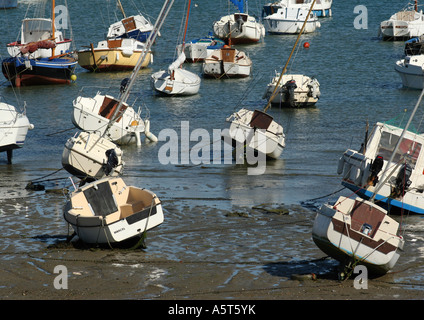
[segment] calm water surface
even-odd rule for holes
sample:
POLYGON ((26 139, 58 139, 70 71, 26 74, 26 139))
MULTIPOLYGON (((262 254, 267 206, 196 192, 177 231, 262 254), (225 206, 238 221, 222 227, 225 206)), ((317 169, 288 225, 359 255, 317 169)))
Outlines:
MULTIPOLYGON (((321 19, 321 27, 316 33, 303 36, 301 41, 310 43, 310 49, 298 48, 289 66, 289 72, 298 72, 317 77, 321 85, 321 97, 315 108, 292 110, 270 109, 276 121, 284 126, 286 133, 286 147, 280 159, 268 163, 265 174, 257 176, 247 175, 247 166, 231 164, 199 165, 162 165, 158 160, 158 152, 163 143, 144 143, 141 148, 129 146, 123 148, 126 165, 124 177, 127 183, 151 189, 164 201, 166 220, 150 237, 149 250, 172 259, 179 259, 178 254, 187 254, 187 248, 179 249, 180 245, 191 242, 189 235, 180 234, 171 240, 166 233, 220 221, 225 212, 265 204, 296 206, 308 202, 315 208, 328 199, 328 195, 340 189, 340 177, 336 175, 337 160, 347 147, 359 147, 363 138, 366 122, 386 121, 412 109, 420 92, 403 88, 400 79, 394 70, 395 61, 402 56, 403 43, 382 42, 378 37, 378 24, 403 7, 404 1, 362 1, 368 10, 368 29, 354 29, 354 7, 359 3, 346 0, 334 0, 333 17, 321 19)), ((42 250, 47 244, 37 236, 44 235, 50 242, 68 233, 62 217, 63 195, 24 190, 28 182, 42 177, 47 188, 69 187, 68 173, 59 170, 65 141, 76 132, 71 122, 72 102, 84 87, 84 96, 94 96, 98 90, 117 96, 120 81, 130 73, 92 74, 77 66, 77 82, 68 86, 45 86, 14 89, 3 82, 0 92, 8 102, 18 106, 27 103, 27 116, 36 128, 29 132, 23 149, 14 151, 14 165, 6 165, 6 154, 0 154, 0 205, 1 259, 12 259, 15 253, 42 250)), ((264 108, 262 96, 272 76, 284 66, 295 40, 295 36, 266 36, 263 42, 255 45, 238 46, 253 59, 253 77, 241 80, 223 80, 203 79, 199 94, 191 97, 160 97, 153 92, 149 83, 151 73, 167 66, 173 61, 183 15, 185 10, 183 1, 176 1, 154 46, 154 64, 149 68, 141 71, 133 91, 141 96, 144 112, 150 111, 151 131, 157 135, 165 128, 180 132, 181 121, 189 121, 190 129, 204 128, 212 135, 213 129, 224 129, 226 117, 243 106, 249 108, 264 108)), ((102 40, 113 17, 113 1, 75 1, 68 1, 71 25, 76 49, 102 40)), ((193 1, 187 39, 205 36, 212 28, 212 22, 227 13, 225 1, 214 1, 193 1)), ((1 23, 9 32, 0 33, 0 55, 7 57, 6 44, 17 39, 21 21, 25 15, 29 1, 23 1, 17 9, 0 12, 1 23)), ((407 221, 406 231, 412 241, 400 264, 423 260, 424 222, 419 216, 407 221)), ((283 239, 291 259, 303 259, 311 254, 320 255, 309 236, 303 251, 296 243, 296 231, 283 239)), ((219 260, 230 259, 234 251, 234 247, 212 246, 208 252, 192 252, 197 255, 214 256, 219 260)), ((154 19, 159 12, 162 1, 146 1, 137 8, 154 19)), ((257 244, 267 248, 279 235, 275 232, 263 232, 257 244)), ((265 1, 249 1, 249 11, 260 16, 260 10, 265 1)), ((301 210, 293 213, 313 221, 313 211, 301 210)), ((279 248, 275 247, 269 261, 280 261, 279 248)), ((186 65, 190 71, 201 73, 201 64, 186 65)), ((311 231, 310 226, 297 229, 301 238, 311 231)), ((238 253, 248 255, 252 246, 243 246, 238 253)), ((418 280, 413 276, 405 275, 407 280, 423 282, 421 276, 418 280)), ((126 7, 128 15, 134 12, 131 4, 126 7)), ((422 108, 416 118, 423 115, 422 108)))

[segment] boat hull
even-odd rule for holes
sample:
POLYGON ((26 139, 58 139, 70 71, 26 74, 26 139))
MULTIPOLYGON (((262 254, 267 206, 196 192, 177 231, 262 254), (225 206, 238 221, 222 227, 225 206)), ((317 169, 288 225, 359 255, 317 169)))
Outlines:
POLYGON ((72 75, 74 75, 74 71, 77 64, 77 60, 73 58, 61 58, 49 59, 45 58, 41 59, 28 59, 20 57, 14 58, 7 58, 2 61, 2 71, 7 80, 9 80, 11 84, 17 87, 37 85, 62 84, 70 84, 72 75))
MULTIPOLYGON (((78 51, 78 64, 85 69, 94 72, 128 71, 133 70, 138 60, 142 54, 142 51, 134 51, 130 54, 125 54, 124 50, 116 49, 94 49, 94 51, 88 50, 78 51)), ((152 57, 151 52, 147 53, 144 61, 141 66, 141 68, 146 68, 151 63, 152 57)))
POLYGON ((164 216, 162 206, 160 201, 154 193, 148 190, 125 185, 121 178, 107 177, 85 185, 71 194, 70 199, 66 204, 63 211, 65 221, 71 225, 75 232, 82 241, 88 244, 111 244, 120 243, 141 236, 144 232, 153 228, 164 222, 164 216))
POLYGON ((220 21, 216 21, 213 25, 213 29, 215 36, 229 43, 234 44, 246 44, 259 42, 265 35, 265 28, 262 24, 258 22, 252 17, 245 14, 240 13, 238 14, 234 14, 222 17, 220 21))
POLYGON ((153 74, 151 78, 151 87, 157 92, 164 95, 176 95, 187 96, 197 94, 200 88, 201 81, 200 77, 195 74, 183 69, 175 70, 174 77, 170 76, 169 72, 165 71, 159 71, 153 74))
POLYGON ((422 62, 416 63, 406 63, 406 60, 410 61, 412 57, 416 57, 417 56, 412 56, 407 59, 401 59, 395 63, 395 69, 399 75, 401 79, 403 86, 414 89, 418 89, 422 90, 424 86, 424 73, 421 65, 419 64, 422 62))
POLYGON ((322 251, 346 266, 351 262, 365 265, 370 273, 377 275, 382 275, 393 269, 400 256, 399 250, 402 250, 404 242, 403 238, 396 235, 398 227, 398 223, 389 217, 385 211, 377 206, 362 199, 352 199, 341 197, 336 201, 335 206, 326 204, 319 210, 315 218, 312 233, 312 237, 314 242, 322 251))

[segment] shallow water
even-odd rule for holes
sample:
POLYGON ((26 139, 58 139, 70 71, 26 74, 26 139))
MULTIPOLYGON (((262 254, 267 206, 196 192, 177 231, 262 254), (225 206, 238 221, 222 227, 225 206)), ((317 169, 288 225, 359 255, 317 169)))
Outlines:
MULTIPOLYGON (((197 262, 201 261, 239 264, 222 284, 225 288, 243 269, 259 279, 264 272, 285 280, 293 273, 311 272, 326 273, 335 262, 314 263, 323 255, 313 243, 311 233, 314 210, 341 188, 340 179, 336 173, 337 161, 346 148, 359 146, 363 139, 366 122, 385 121, 401 115, 405 109, 411 110, 420 92, 402 88, 400 79, 394 70, 394 63, 402 55, 403 43, 381 42, 377 37, 379 23, 401 8, 397 0, 364 3, 368 9, 368 29, 355 30, 353 23, 356 16, 353 12, 355 4, 346 0, 337 0, 333 5, 333 17, 321 19, 322 26, 318 32, 304 36, 301 40, 310 42, 310 49, 300 48, 293 57, 289 72, 300 72, 317 77, 321 85, 321 97, 315 108, 295 110, 269 110, 276 120, 284 126, 286 133, 286 147, 280 159, 268 162, 263 175, 247 175, 248 166, 238 164, 161 164, 157 156, 165 141, 154 144, 146 142, 141 147, 129 146, 123 148, 126 165, 124 175, 126 183, 150 189, 164 202, 165 222, 149 234, 143 259, 197 262), (277 207, 288 207, 291 214, 278 216, 252 208, 262 204, 277 207), (227 216, 235 212, 242 213, 247 216, 227 216)), ((72 102, 84 87, 84 96, 93 96, 99 89, 116 96, 121 81, 129 73, 91 74, 78 67, 76 83, 68 86, 45 86, 14 89, 4 84, 0 91, 8 102, 18 106, 27 103, 27 115, 36 128, 28 133, 24 148, 14 152, 13 165, 6 165, 6 154, 0 154, 0 260, 9 261, 36 252, 43 253, 49 245, 64 241, 69 232, 63 219, 61 211, 66 199, 63 194, 24 190, 29 181, 40 182, 49 190, 70 187, 69 175, 61 169, 61 156, 65 141, 76 132, 71 122, 72 102)), ((266 86, 276 70, 281 70, 295 41, 295 36, 267 36, 260 44, 237 47, 248 53, 253 61, 253 77, 241 80, 225 80, 203 79, 199 94, 191 97, 159 97, 150 89, 149 80, 152 72, 168 66, 176 56, 174 51, 184 10, 183 3, 176 2, 154 47, 154 63, 150 68, 141 71, 133 91, 140 94, 144 112, 150 111, 151 131, 157 136, 163 129, 172 129, 180 135, 182 121, 189 121, 190 130, 206 129, 212 139, 212 130, 225 128, 225 118, 242 106, 249 108, 261 108, 266 105, 262 97, 266 86)), ((395 283, 414 286, 412 290, 422 291, 424 253, 424 220, 420 217, 404 217, 406 246, 396 268, 395 283)), ((112 12, 112 6, 104 12, 99 12, 99 1, 76 1, 69 1, 73 34, 76 48, 101 40, 109 22, 107 14, 112 12)), ((218 15, 215 1, 202 1, 192 8, 187 39, 206 35, 211 29, 212 22, 227 12, 218 15)), ((1 20, 13 33, 0 33, 0 55, 7 56, 5 44, 14 41, 27 8, 23 2, 16 10, 0 11, 1 20)), ((145 1, 143 10, 154 18, 160 10, 158 5, 145 1)), ((151 277, 164 277, 167 271, 157 269, 151 272, 151 277)), ((187 69, 201 73, 201 64, 186 65, 187 69)), ((254 4, 250 1, 250 13, 254 12, 262 3, 254 4)), ((118 262, 120 253, 113 251, 118 262)), ((225 8, 224 1, 219 2, 220 7, 225 8)), ((422 109, 416 118, 422 116, 422 109)))

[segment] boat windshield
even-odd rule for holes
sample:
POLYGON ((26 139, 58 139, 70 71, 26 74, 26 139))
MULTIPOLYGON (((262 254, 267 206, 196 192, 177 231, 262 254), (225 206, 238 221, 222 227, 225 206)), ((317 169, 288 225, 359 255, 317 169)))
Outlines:
MULTIPOLYGON (((404 137, 399 147, 393 160, 393 162, 397 163, 403 159, 404 159, 414 168, 420 153, 421 149, 421 144, 404 137)), ((381 137, 378 148, 377 154, 382 156, 385 160, 389 159, 399 139, 399 135, 393 134, 389 132, 383 131, 381 137)))

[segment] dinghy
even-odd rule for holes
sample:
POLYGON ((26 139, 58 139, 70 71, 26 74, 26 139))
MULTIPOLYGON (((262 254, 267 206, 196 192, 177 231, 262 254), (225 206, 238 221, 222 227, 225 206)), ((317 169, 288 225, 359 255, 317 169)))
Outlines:
POLYGON ((71 194, 69 199, 64 208, 64 218, 66 222, 70 224, 79 238, 84 242, 88 244, 115 244, 140 237, 147 231, 159 225, 164 221, 164 217, 161 203, 157 196, 152 192, 148 190, 126 185, 122 178, 118 177, 107 177, 85 185, 79 188, 71 194))

